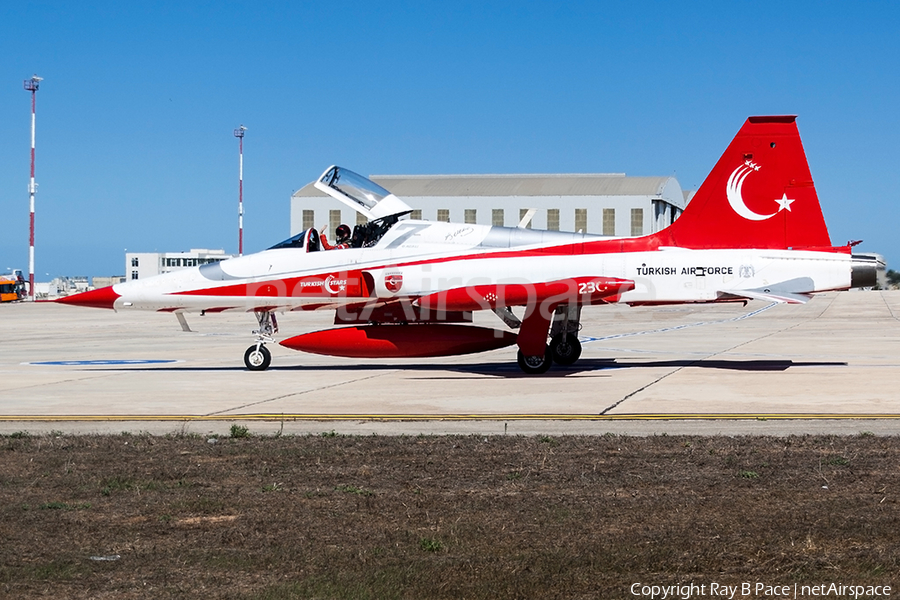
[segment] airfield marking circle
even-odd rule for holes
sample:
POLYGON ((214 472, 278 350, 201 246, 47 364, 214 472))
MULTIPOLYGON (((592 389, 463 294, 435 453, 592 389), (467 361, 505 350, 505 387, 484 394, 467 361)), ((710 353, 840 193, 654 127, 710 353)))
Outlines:
POLYGON ((123 365, 136 365, 159 364, 183 362, 182 360, 176 359, 110 359, 106 360, 71 360, 49 361, 42 361, 23 363, 22 364, 41 366, 100 366, 123 365))

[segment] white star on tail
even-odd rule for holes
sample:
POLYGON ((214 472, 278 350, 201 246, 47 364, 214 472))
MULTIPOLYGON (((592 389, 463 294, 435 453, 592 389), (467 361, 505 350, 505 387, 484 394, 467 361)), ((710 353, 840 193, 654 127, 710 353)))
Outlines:
POLYGON ((775 199, 775 202, 779 204, 778 213, 785 209, 791 211, 790 205, 796 200, 792 199, 788 199, 785 192, 781 199, 775 199))

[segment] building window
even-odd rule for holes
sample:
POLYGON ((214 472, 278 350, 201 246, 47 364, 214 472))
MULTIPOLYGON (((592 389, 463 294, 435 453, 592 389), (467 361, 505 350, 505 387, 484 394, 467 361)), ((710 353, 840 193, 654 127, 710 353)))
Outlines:
POLYGON ((643 235, 643 208, 633 208, 631 211, 631 236, 638 236, 643 235))
POLYGON ((367 217, 361 213, 357 212, 356 215, 356 224, 359 225, 363 225, 367 223, 368 221, 367 217))
POLYGON ((131 274, 131 278, 132 280, 136 280, 139 278, 138 271, 134 270, 131 274))
POLYGON ((476 209, 465 209, 464 218, 464 222, 467 224, 476 224, 476 209))
POLYGON ((131 266, 134 267, 139 267, 139 258, 135 257, 134 256, 131 260, 131 266))
POLYGON ((450 222, 450 213, 449 209, 437 209, 437 221, 442 222, 450 222))
POLYGON ((329 210, 329 232, 332 236, 336 236, 335 232, 341 224, 341 210, 329 210))
POLYGON ((608 236, 615 236, 615 209, 609 208, 604 208, 602 212, 603 222, 602 234, 608 236))
POLYGON ((504 226, 504 209, 492 209, 492 225, 500 227, 504 226))
POLYGON ((415 220, 421 220, 422 218, 422 210, 420 209, 415 209, 411 211, 410 215, 410 219, 415 220))
POLYGON ((587 209, 581 208, 575 208, 575 228, 576 232, 585 233, 587 232, 587 209))
POLYGON ((547 230, 555 231, 559 231, 559 209, 547 209, 547 230))
POLYGON ((303 209, 302 212, 302 229, 305 230, 315 227, 314 219, 315 215, 314 210, 303 209))
MULTIPOLYGON (((520 208, 519 211, 519 224, 524 219, 529 210, 529 209, 520 208)), ((525 228, 530 229, 532 228, 532 218, 525 226, 525 228)))

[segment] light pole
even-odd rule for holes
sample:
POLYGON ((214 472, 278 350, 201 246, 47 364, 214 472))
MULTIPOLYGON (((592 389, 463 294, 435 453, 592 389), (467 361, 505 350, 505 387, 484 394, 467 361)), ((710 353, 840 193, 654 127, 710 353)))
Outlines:
POLYGON ((244 133, 247 128, 241 124, 239 128, 234 130, 234 136, 239 139, 239 255, 243 255, 243 215, 242 192, 243 160, 243 141, 244 133))
POLYGON ((29 295, 32 302, 35 298, 34 279, 34 261, 35 197, 36 190, 35 175, 35 148, 36 96, 42 78, 34 75, 29 79, 24 81, 24 89, 31 92, 32 96, 31 135, 31 160, 29 189, 30 205, 29 259, 29 295))

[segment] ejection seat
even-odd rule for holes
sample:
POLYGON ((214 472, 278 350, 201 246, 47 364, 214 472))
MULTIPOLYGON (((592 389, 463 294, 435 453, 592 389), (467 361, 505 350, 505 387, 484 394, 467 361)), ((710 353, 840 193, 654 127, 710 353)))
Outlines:
POLYGON ((315 252, 321 250, 320 237, 318 232, 315 228, 311 228, 307 230, 305 238, 305 245, 307 252, 315 252))

